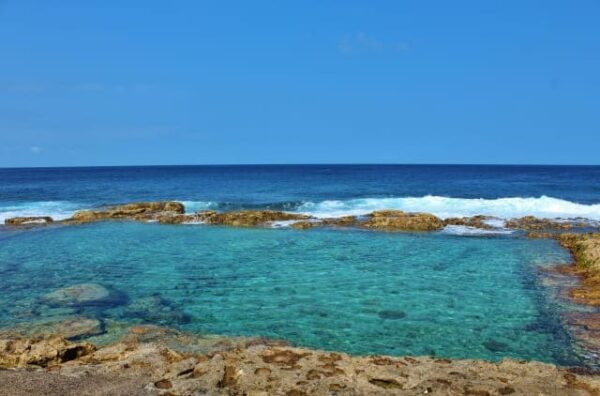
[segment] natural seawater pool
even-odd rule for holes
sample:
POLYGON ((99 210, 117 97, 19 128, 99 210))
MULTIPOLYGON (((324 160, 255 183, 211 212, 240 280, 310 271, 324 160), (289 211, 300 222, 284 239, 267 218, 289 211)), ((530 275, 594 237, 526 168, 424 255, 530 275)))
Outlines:
POLYGON ((131 323, 152 323, 200 334, 245 335, 284 339, 296 345, 359 354, 424 355, 457 358, 479 358, 495 360, 505 357, 542 361, 565 365, 581 363, 561 322, 561 306, 540 283, 538 267, 570 262, 568 253, 549 240, 530 240, 516 236, 472 237, 433 233, 389 233, 354 230, 245 229, 198 225, 176 226, 122 222, 108 222, 76 226, 53 226, 27 230, 0 229, 0 327, 74 315, 131 323), (59 308, 47 306, 41 296, 57 289, 82 283, 97 283, 120 292, 121 297, 112 304, 98 307, 59 308))

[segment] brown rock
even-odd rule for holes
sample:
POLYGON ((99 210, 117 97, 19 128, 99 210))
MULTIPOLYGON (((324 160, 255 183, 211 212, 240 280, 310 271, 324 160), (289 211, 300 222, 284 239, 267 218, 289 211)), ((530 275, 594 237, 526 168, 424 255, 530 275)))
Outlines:
POLYGON ((434 215, 426 213, 408 213, 396 210, 385 210, 371 213, 368 220, 360 225, 367 228, 392 231, 432 231, 441 229, 444 225, 443 221, 434 215))
POLYGON ((17 337, 0 339, 0 367, 22 367, 33 366, 46 367, 50 365, 58 364, 77 359, 83 356, 93 353, 96 349, 92 344, 86 343, 75 344, 67 342, 62 336, 51 336, 46 338, 29 339, 17 337))
POLYGON ((69 219, 65 222, 71 222, 82 223, 103 220, 127 219, 132 220, 146 221, 155 220, 160 216, 165 222, 166 216, 170 215, 174 216, 183 214, 185 211, 184 205, 178 202, 141 202, 109 207, 104 210, 92 210, 78 211, 69 219))
POLYGON ((559 230, 569 230, 573 228, 573 226, 571 223, 561 222, 554 221, 546 219, 540 219, 533 216, 527 216, 519 218, 507 220, 505 226, 508 228, 519 229, 529 231, 559 230))
POLYGON ((310 219, 312 217, 305 215, 278 211, 260 210, 244 210, 240 211, 224 212, 219 213, 212 211, 202 212, 196 213, 196 217, 201 221, 209 224, 226 225, 240 227, 244 227, 263 226, 275 221, 306 220, 310 219))
POLYGON ((50 223, 54 221, 52 217, 46 216, 36 216, 34 217, 17 217, 5 219, 5 224, 12 226, 21 226, 42 225, 50 223))
POLYGON ((483 229, 492 229, 493 227, 484 222, 491 217, 481 215, 477 215, 477 216, 457 218, 448 218, 444 220, 444 225, 456 225, 472 227, 483 229))

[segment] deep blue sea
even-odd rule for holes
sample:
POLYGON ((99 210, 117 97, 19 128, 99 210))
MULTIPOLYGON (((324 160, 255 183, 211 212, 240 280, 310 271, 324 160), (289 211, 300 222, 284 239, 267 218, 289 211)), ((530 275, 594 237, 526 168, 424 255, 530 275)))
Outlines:
MULTIPOLYGON (((595 360, 572 337, 565 318, 575 307, 558 297, 561 285, 544 277, 542 269, 571 260, 567 253, 551 240, 529 240, 519 233, 501 229, 491 234, 455 227, 432 233, 389 233, 360 230, 317 229, 302 231, 286 228, 241 229, 202 225, 167 225, 120 222, 109 222, 72 226, 54 226, 17 230, 0 225, 0 328, 85 317, 100 319, 108 333, 119 324, 147 323, 173 327, 198 334, 261 336, 287 340, 297 345, 359 354, 430 355, 447 357, 497 359, 508 357, 557 363, 596 365, 595 360), (100 284, 118 297, 105 304, 62 307, 49 304, 45 295, 58 289, 84 283, 100 284)), ((514 166, 291 165, 287 166, 203 166, 0 169, 0 221, 12 216, 50 215, 57 219, 69 217, 75 210, 143 200, 176 200, 185 203, 187 210, 261 208, 300 212, 325 217, 367 213, 380 208, 430 212, 442 217, 484 214, 502 219, 528 215, 551 218, 581 218, 596 226, 600 218, 600 167, 514 166)))

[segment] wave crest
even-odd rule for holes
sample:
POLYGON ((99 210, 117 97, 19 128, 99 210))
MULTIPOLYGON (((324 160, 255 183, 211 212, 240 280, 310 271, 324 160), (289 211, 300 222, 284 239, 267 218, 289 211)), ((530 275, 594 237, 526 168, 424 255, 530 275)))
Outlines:
POLYGON ((337 217, 349 215, 363 215, 377 210, 388 209, 395 209, 410 212, 427 212, 442 218, 484 215, 506 219, 531 215, 540 218, 556 219, 561 218, 584 218, 592 220, 600 220, 600 204, 586 205, 547 196, 532 198, 515 197, 491 199, 455 198, 429 195, 422 197, 380 198, 365 198, 346 200, 328 200, 316 203, 307 201, 296 210, 317 217, 337 217))

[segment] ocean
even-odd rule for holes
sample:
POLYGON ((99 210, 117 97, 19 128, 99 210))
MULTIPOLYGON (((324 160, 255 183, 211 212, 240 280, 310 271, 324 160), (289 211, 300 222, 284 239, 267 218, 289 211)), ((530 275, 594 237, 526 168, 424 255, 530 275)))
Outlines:
MULTIPOLYGON (((515 230, 484 231, 454 226, 432 233, 390 233, 351 229, 296 230, 285 227, 246 229, 200 225, 169 225, 122 222, 101 222, 92 224, 18 229, 0 226, 0 327, 36 326, 71 318, 95 318, 102 322, 102 331, 93 337, 107 341, 115 329, 128 324, 156 324, 198 334, 257 336, 286 340, 296 345, 357 354, 420 355, 497 360, 506 357, 572 365, 594 365, 597 359, 574 339, 568 325, 570 312, 582 310, 560 297, 562 285, 543 271, 553 265, 570 263, 569 254, 552 240, 532 240, 515 230), (84 283, 101 284, 116 296, 103 305, 59 307, 48 303, 47 295, 58 289, 84 283)), ((359 215, 382 209, 428 212, 443 218, 483 214, 502 219, 531 215, 556 219, 577 218, 595 227, 600 221, 600 166, 304 165, 258 166, 199 166, 0 169, 0 221, 13 216, 49 215, 57 219, 68 218, 74 211, 136 201, 176 200, 184 203, 188 212, 203 210, 270 209, 305 213, 320 217, 359 215)))

